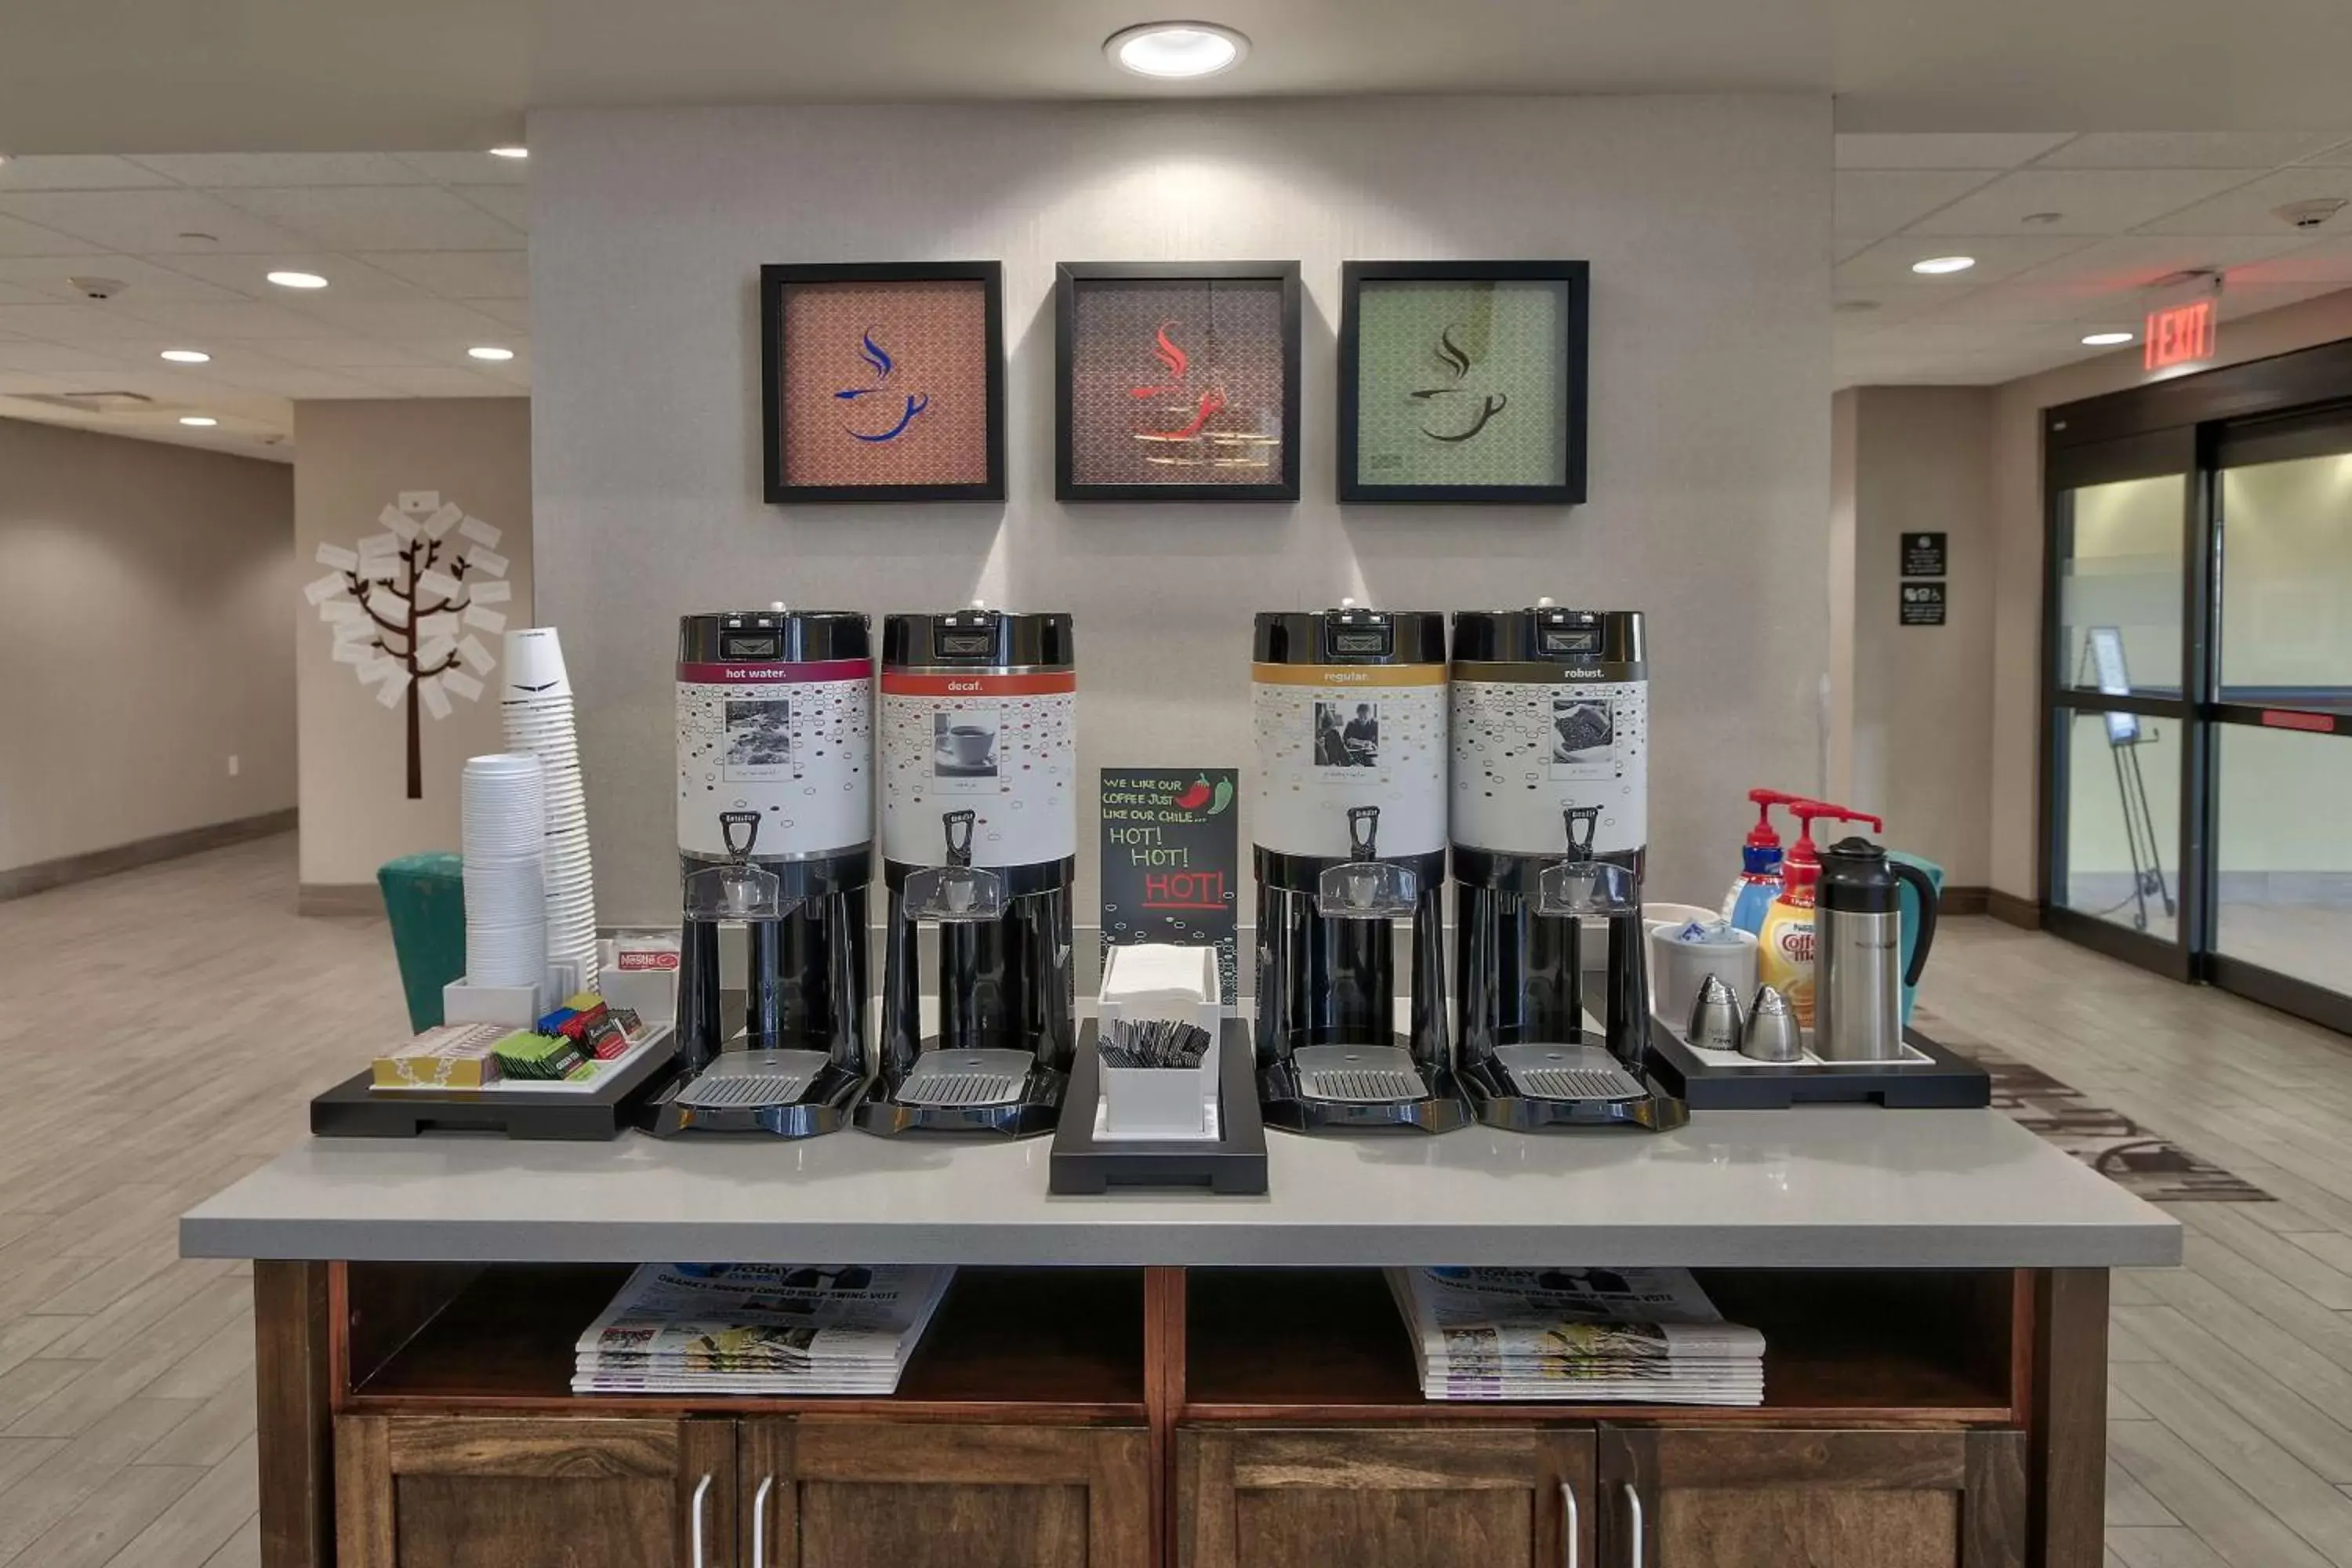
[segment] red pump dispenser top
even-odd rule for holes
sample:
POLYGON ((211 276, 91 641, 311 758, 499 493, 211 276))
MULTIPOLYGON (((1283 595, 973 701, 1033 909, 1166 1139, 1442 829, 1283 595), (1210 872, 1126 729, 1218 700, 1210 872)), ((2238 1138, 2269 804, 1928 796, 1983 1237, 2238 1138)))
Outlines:
POLYGON ((1822 819, 1842 822, 1867 822, 1874 832, 1884 833, 1883 819, 1843 805, 1810 799, 1790 801, 1787 809, 1801 824, 1799 837, 1788 851, 1783 867, 1785 901, 1811 904, 1818 879, 1821 864, 1811 834, 1812 822, 1822 819))
POLYGON ((1769 818, 1769 808, 1775 805, 1788 806, 1796 805, 1805 798, 1790 793, 1766 788, 1756 788, 1748 792, 1748 799, 1759 805, 1759 821, 1744 839, 1746 848, 1780 850, 1782 843, 1769 818))

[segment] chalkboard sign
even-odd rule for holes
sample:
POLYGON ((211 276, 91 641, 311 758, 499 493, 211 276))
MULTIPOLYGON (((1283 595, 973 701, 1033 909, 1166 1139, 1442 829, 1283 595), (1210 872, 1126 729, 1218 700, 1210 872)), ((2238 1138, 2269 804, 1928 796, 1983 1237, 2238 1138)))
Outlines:
POLYGON ((1105 947, 1152 942, 1217 946, 1222 1001, 1230 1006, 1237 997, 1238 770, 1228 768, 1102 769, 1100 779, 1102 940, 1105 947))

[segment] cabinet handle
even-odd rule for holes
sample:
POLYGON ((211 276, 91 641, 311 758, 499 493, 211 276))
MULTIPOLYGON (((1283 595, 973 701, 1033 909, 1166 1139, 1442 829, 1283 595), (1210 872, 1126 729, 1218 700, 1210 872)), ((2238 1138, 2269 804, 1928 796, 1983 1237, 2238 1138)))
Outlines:
POLYGON ((1559 1484, 1564 1513, 1566 1540, 1565 1568, 1579 1568, 1580 1528, 1578 1500, 1571 1482, 1564 1480, 1559 1484))
POLYGON ((763 1479, 755 1495, 751 1531, 751 1568, 766 1568, 764 1548, 764 1523, 766 1507, 775 1479, 771 1474, 763 1479))
POLYGON ((1638 1488, 1632 1482, 1622 1483, 1629 1510, 1631 1524, 1630 1538, 1629 1568, 1646 1568, 1644 1509, 1638 1488))
POLYGON ((712 1483, 713 1477, 707 1473, 700 1480, 694 1492, 691 1506, 690 1528, 691 1568, 705 1568, 704 1547, 704 1523, 706 1509, 706 1496, 712 1483))

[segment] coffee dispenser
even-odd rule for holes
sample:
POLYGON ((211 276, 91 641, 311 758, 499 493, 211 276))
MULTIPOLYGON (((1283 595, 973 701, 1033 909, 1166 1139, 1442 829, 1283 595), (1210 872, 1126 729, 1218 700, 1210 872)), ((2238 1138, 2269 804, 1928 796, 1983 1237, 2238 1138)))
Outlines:
POLYGON ((803 1136, 841 1126, 869 1073, 866 887, 872 873, 872 662, 868 617, 857 613, 789 610, 782 606, 682 616, 677 672, 677 840, 684 895, 677 1018, 682 1079, 655 1100, 653 1131, 734 1131, 803 1136), (745 931, 745 984, 740 1019, 720 990, 720 931, 730 924, 745 931))
POLYGON ((1641 612, 1562 609, 1547 599, 1528 609, 1456 614, 1451 662, 1451 845, 1456 889, 1456 1013, 1461 1078, 1482 1121, 1521 1128, 1620 1123, 1658 1126, 1678 1119, 1679 1103, 1655 1096, 1643 1073, 1650 1016, 1641 886, 1646 851, 1647 681, 1641 612), (1605 994, 1584 994, 1584 921, 1606 921, 1605 994), (1605 1022, 1597 1038, 1585 1021, 1594 1005, 1605 1022))
POLYGON ((859 1126, 886 1135, 916 1131, 981 1131, 1022 1135, 1052 1130, 1074 1050, 1073 898, 1076 847, 1076 679, 1072 618, 1066 614, 1017 614, 976 606, 969 610, 886 617, 881 686, 881 832, 887 893, 880 1080, 856 1114, 859 1126), (936 983, 936 1023, 922 1018, 925 968, 936 983), (927 929, 936 931, 937 952, 927 966, 921 954, 927 929))
POLYGON ((1453 1079, 1444 1010, 1442 885, 1444 870, 1446 700, 1443 616, 1433 612, 1372 610, 1343 600, 1340 608, 1314 613, 1261 613, 1255 617, 1253 679, 1255 736, 1253 823, 1257 934, 1255 1049, 1266 1119, 1292 1129, 1402 1128, 1441 1131, 1468 1120, 1453 1079), (1402 1036, 1396 1026, 1398 921, 1410 921, 1411 1011, 1402 1036))

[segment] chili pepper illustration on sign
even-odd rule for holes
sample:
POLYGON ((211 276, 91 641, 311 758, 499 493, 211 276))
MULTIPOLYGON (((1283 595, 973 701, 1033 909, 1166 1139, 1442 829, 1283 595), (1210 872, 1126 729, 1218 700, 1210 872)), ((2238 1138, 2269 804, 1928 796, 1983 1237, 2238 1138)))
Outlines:
MULTIPOLYGON (((897 391, 887 385, 897 367, 894 360, 876 341, 873 329, 868 327, 861 336, 860 357, 875 372, 876 381, 873 386, 846 388, 835 392, 835 396, 856 409, 862 399, 897 391)), ((903 395, 903 410, 890 427, 877 434, 845 426, 845 433, 860 442, 881 443, 896 439, 930 405, 929 393, 903 395)))
POLYGON ((1188 811, 1196 811, 1208 805, 1212 795, 1211 786, 1204 777, 1198 780, 1171 803, 1176 808, 1188 811))
MULTIPOLYGON (((1444 367, 1452 384, 1414 391, 1409 395, 1434 409, 1454 407, 1450 401, 1465 393, 1463 384, 1476 362, 1454 339, 1458 322, 1442 329, 1433 355, 1444 367)), ((1464 415, 1444 422, 1445 428, 1433 428, 1426 423, 1422 426, 1423 433, 1433 439, 1451 444, 1466 441, 1478 435, 1493 418, 1508 405, 1507 394, 1497 392, 1483 395, 1475 415, 1464 415), (1458 427, 1462 418, 1468 419, 1467 428, 1458 427)))

